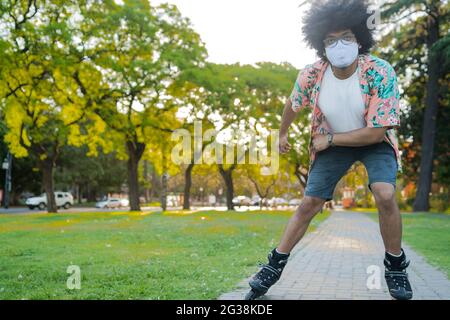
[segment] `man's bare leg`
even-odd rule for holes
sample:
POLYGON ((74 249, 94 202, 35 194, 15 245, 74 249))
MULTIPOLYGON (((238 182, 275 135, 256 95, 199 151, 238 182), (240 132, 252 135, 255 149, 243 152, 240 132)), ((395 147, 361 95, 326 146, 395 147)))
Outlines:
POLYGON ((251 289, 244 298, 247 300, 253 300, 266 293, 269 288, 278 281, 287 262, 290 252, 301 239, 305 233, 312 219, 320 210, 325 202, 326 200, 316 197, 305 196, 294 214, 289 221, 286 227, 279 246, 271 251, 268 256, 269 263, 263 266, 257 274, 255 274, 249 282, 251 289))
POLYGON ((382 182, 371 183, 372 192, 375 198, 376 204, 379 211, 379 221, 380 229, 386 251, 392 254, 397 255, 401 255, 402 222, 399 208, 396 200, 394 187, 391 184, 382 182))
POLYGON ((407 276, 406 269, 409 264, 401 247, 402 229, 402 224, 400 212, 396 200, 394 186, 388 183, 381 182, 377 182, 370 185, 375 198, 379 212, 379 219, 380 229, 386 251, 385 258, 383 262, 385 266, 385 277, 389 292, 393 299, 402 300, 408 300, 412 298, 413 294, 412 288, 407 276))
POLYGON ((283 253, 290 253, 291 251, 304 235, 310 223, 314 217, 321 209, 326 201, 323 199, 317 197, 305 196, 294 214, 289 221, 286 227, 280 243, 277 248, 277 251, 283 253))

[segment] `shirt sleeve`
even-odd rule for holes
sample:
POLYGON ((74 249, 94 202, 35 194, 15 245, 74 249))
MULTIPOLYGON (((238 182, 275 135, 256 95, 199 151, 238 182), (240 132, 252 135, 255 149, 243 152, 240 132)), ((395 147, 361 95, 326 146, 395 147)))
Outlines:
POLYGON ((400 96, 398 86, 396 73, 392 66, 388 63, 383 61, 383 62, 379 64, 371 71, 372 89, 371 88, 372 94, 369 103, 366 119, 367 127, 387 127, 391 128, 400 126, 400 103, 399 105, 400 96))
POLYGON ((310 105, 310 96, 309 75, 308 77, 309 71, 309 66, 307 66, 300 71, 296 80, 294 84, 294 87, 291 93, 289 98, 291 101, 292 109, 294 112, 298 112, 303 108, 310 105))

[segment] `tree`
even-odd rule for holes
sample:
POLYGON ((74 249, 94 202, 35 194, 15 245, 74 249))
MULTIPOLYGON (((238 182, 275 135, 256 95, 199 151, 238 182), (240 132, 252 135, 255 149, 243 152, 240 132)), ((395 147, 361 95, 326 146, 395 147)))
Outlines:
POLYGON ((429 211, 429 198, 433 176, 433 160, 436 153, 436 137, 440 100, 442 96, 442 88, 447 86, 439 80, 445 78, 448 73, 448 66, 450 47, 450 39, 448 34, 449 8, 449 3, 431 0, 403 0, 392 2, 388 2, 383 5, 383 14, 385 19, 396 26, 392 32, 384 37, 384 47, 392 46, 392 50, 383 50, 389 58, 393 58, 394 64, 400 71, 413 71, 414 81, 419 81, 425 84, 425 91, 421 100, 414 99, 414 95, 407 98, 414 104, 417 109, 422 102, 424 106, 422 125, 422 130, 419 137, 413 137, 420 139, 420 164, 417 193, 413 207, 413 211, 429 211))
MULTIPOLYGON (((180 118, 183 122, 180 128, 188 131, 191 137, 191 144, 190 162, 184 165, 185 184, 183 209, 190 209, 190 191, 192 184, 192 173, 195 165, 202 162, 203 151, 216 142, 216 136, 210 137, 210 139, 203 139, 204 133, 210 130, 215 130, 217 134, 228 130, 233 124, 237 122, 247 114, 241 102, 245 97, 244 85, 235 74, 235 69, 240 67, 237 65, 223 65, 211 63, 208 63, 202 68, 189 69, 181 75, 173 94, 182 102, 183 106, 179 110, 180 118), (202 136, 202 140, 195 140, 198 135, 202 136)), ((232 201, 229 199, 228 203, 232 205, 232 201)), ((229 193, 226 194, 230 197, 229 193)))
MULTIPOLYGON (((47 197, 47 207, 49 212, 57 212, 54 196, 54 185, 53 176, 56 161, 60 155, 61 147, 66 144, 81 144, 81 137, 78 126, 81 120, 88 119, 95 124, 95 118, 89 118, 85 112, 93 101, 79 98, 71 84, 65 82, 68 73, 82 77, 88 70, 76 69, 77 61, 69 54, 72 38, 69 12, 73 6, 73 1, 67 1, 64 6, 59 6, 59 1, 38 2, 34 1, 4 2, 0 7, 0 24, 5 27, 5 36, 0 39, 2 65, 0 71, 0 95, 3 118, 8 129, 4 139, 12 153, 18 158, 30 156, 37 161, 37 165, 42 174, 42 181, 47 197)), ((92 136, 100 136, 95 125, 89 129, 92 136)), ((95 78, 95 70, 90 71, 88 78, 95 78)))
POLYGON ((161 132, 157 135, 154 134, 152 129, 149 129, 145 139, 147 147, 143 155, 143 159, 151 162, 156 173, 161 177, 160 199, 162 211, 166 211, 167 207, 168 180, 171 175, 175 175, 179 171, 179 167, 174 164, 171 160, 171 150, 173 147, 173 142, 170 141, 170 132, 161 132))
MULTIPOLYGON (((95 111, 110 129, 114 131, 122 142, 128 159, 128 179, 130 204, 131 210, 140 210, 139 201, 138 166, 147 146, 145 138, 150 134, 157 135, 163 132, 171 132, 176 125, 175 112, 176 104, 168 92, 170 87, 183 70, 200 66, 206 53, 198 35, 192 29, 188 19, 183 18, 175 6, 164 4, 153 8, 146 0, 133 0, 118 5, 114 1, 96 2, 89 6, 80 5, 79 10, 84 18, 80 32, 80 38, 83 45, 78 55, 89 58, 82 63, 93 65, 102 72, 102 84, 106 92, 113 97, 114 102, 96 106, 95 111)), ((87 96, 92 95, 91 88, 80 80, 79 85, 82 92, 87 96)))
POLYGON ((113 152, 106 154, 100 151, 96 156, 86 156, 89 151, 86 146, 77 147, 71 146, 64 146, 57 162, 57 169, 55 173, 56 187, 63 189, 71 189, 75 191, 79 204, 84 195, 90 201, 96 201, 98 196, 103 196, 109 193, 116 193, 121 192, 123 186, 126 182, 126 162, 122 160, 118 160, 116 154, 113 152))
POLYGON ((271 191, 274 186, 277 182, 279 173, 277 174, 273 174, 269 171, 267 175, 260 174, 262 169, 264 171, 265 167, 258 165, 248 165, 245 169, 247 177, 251 181, 254 186, 257 193, 260 198, 259 204, 261 209, 268 198, 271 191))
POLYGON ((344 179, 346 187, 350 187, 357 191, 362 189, 362 194, 357 193, 355 197, 357 200, 362 199, 362 206, 366 208, 369 207, 369 203, 371 202, 371 194, 369 193, 368 182, 367 170, 362 163, 356 163, 352 165, 344 179))

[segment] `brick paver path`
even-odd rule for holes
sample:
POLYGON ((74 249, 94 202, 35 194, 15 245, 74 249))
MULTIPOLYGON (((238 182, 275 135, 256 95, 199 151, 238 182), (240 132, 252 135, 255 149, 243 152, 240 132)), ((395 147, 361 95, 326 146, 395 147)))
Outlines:
MULTIPOLYGON (((269 291, 262 299, 289 299, 293 300, 340 299, 387 300, 391 299, 384 280, 384 268, 383 264, 384 250, 382 239, 379 230, 378 224, 363 214, 354 212, 333 211, 332 215, 319 226, 317 230, 306 235, 294 249, 280 280, 269 291), (367 289, 367 279, 371 276, 367 272, 367 268, 372 265, 379 267, 381 279, 381 289, 367 289)), ((411 263, 408 271, 414 294, 413 299, 450 299, 450 283, 445 274, 429 264, 419 255, 406 245, 402 245, 411 263)), ((248 278, 240 282, 236 291, 221 295, 218 299, 242 299, 248 291, 248 278)), ((264 252, 261 261, 266 262, 264 252)))

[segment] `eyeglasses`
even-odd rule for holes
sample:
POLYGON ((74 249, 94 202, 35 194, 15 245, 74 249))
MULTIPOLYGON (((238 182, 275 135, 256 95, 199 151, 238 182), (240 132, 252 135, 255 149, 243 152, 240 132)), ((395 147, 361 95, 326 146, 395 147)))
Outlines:
POLYGON ((348 34, 345 35, 340 37, 334 38, 327 38, 323 41, 326 48, 331 48, 335 46, 336 46, 338 41, 341 40, 343 43, 348 45, 357 41, 354 35, 348 34))

